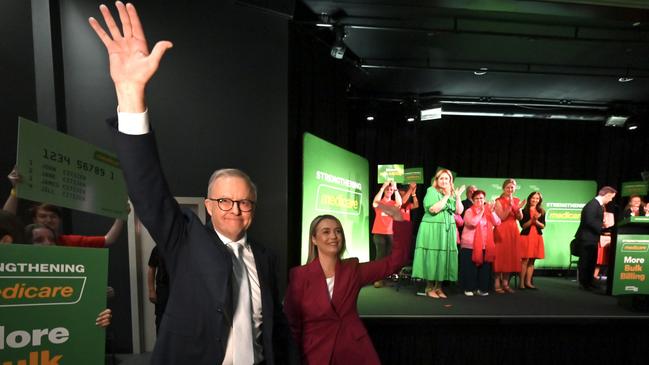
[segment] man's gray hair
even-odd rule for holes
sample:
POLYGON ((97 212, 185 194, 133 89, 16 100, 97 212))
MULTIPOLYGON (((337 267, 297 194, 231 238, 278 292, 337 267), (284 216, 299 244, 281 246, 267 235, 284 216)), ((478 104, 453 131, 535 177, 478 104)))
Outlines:
POLYGON ((227 177, 237 177, 241 178, 246 181, 248 185, 253 196, 253 200, 257 201, 257 188, 254 183, 246 173, 238 169, 230 168, 225 168, 214 171, 211 176, 208 183, 207 194, 208 198, 210 195, 210 190, 212 183, 220 178, 227 177))

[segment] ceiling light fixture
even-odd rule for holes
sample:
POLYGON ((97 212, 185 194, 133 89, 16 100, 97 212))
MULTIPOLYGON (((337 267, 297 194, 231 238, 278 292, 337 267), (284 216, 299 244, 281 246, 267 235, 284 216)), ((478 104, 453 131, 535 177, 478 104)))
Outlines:
POLYGON ((343 59, 345 53, 347 49, 345 44, 343 40, 346 36, 345 31, 343 26, 336 26, 334 29, 336 35, 336 39, 333 44, 330 53, 333 58, 339 59, 343 59))
POLYGON ((620 127, 624 126, 624 125, 629 118, 629 116, 617 115, 611 115, 606 119, 605 123, 605 126, 610 127, 620 127))
POLYGON ((621 77, 618 78, 618 81, 622 83, 625 83, 630 82, 634 80, 634 78, 630 76, 630 70, 628 66, 626 69, 625 75, 621 77))
POLYGON ((367 121, 373 121, 375 119, 374 116, 370 115, 369 114, 366 118, 367 121))
POLYGON ((474 75, 478 76, 482 76, 487 74, 488 70, 488 68, 486 67, 481 67, 479 70, 475 71, 474 70, 474 75))

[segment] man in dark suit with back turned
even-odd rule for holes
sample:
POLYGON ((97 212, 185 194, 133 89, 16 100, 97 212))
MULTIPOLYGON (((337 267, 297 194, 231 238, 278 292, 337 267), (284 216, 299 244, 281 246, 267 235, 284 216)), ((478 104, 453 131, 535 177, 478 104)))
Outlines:
POLYGON ((580 255, 578 265, 578 270, 580 287, 585 290, 591 290, 594 288, 593 281, 593 277, 597 259, 597 245, 599 241, 603 226, 603 220, 604 206, 610 202, 618 192, 610 186, 604 186, 599 190, 598 195, 587 203, 583 208, 581 212, 580 224, 575 234, 580 255))
POLYGON ((115 85, 118 102, 118 122, 115 142, 135 211, 157 244, 171 278, 171 292, 152 358, 152 364, 191 364, 195 365, 242 364, 284 364, 289 335, 278 294, 275 262, 270 252, 248 238, 246 232, 252 222, 257 198, 256 187, 246 174, 236 169, 215 170, 209 182, 205 206, 211 217, 211 226, 206 226, 190 211, 181 210, 169 190, 161 169, 154 137, 150 130, 145 102, 145 86, 156 71, 164 52, 173 46, 169 41, 158 42, 150 54, 139 18, 133 5, 116 2, 122 29, 119 29, 106 5, 99 6, 109 33, 93 18, 89 19, 90 24, 106 47, 109 55, 111 77, 115 85))

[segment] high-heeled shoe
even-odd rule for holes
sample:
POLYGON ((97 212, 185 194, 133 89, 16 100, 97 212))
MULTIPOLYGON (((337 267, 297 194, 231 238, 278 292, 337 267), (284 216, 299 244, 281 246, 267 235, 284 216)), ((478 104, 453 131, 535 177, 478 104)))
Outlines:
POLYGON ((447 299, 447 297, 445 293, 440 289, 436 289, 435 291, 439 298, 446 299, 447 299))
POLYGON ((430 297, 431 298, 438 299, 440 298, 436 291, 436 290, 431 289, 426 292, 426 296, 430 297))
POLYGON ((531 284, 527 284, 525 285, 526 289, 537 290, 538 290, 538 288, 531 284))
POLYGON ((503 287, 503 290, 508 293, 515 293, 515 292, 511 287, 507 286, 503 287))

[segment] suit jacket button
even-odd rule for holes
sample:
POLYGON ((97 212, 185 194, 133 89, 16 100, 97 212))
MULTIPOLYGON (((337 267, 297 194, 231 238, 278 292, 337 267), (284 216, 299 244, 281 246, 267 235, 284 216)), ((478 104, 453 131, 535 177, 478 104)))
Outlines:
POLYGON ((217 308, 217 312, 221 313, 223 310, 221 308, 217 308))

